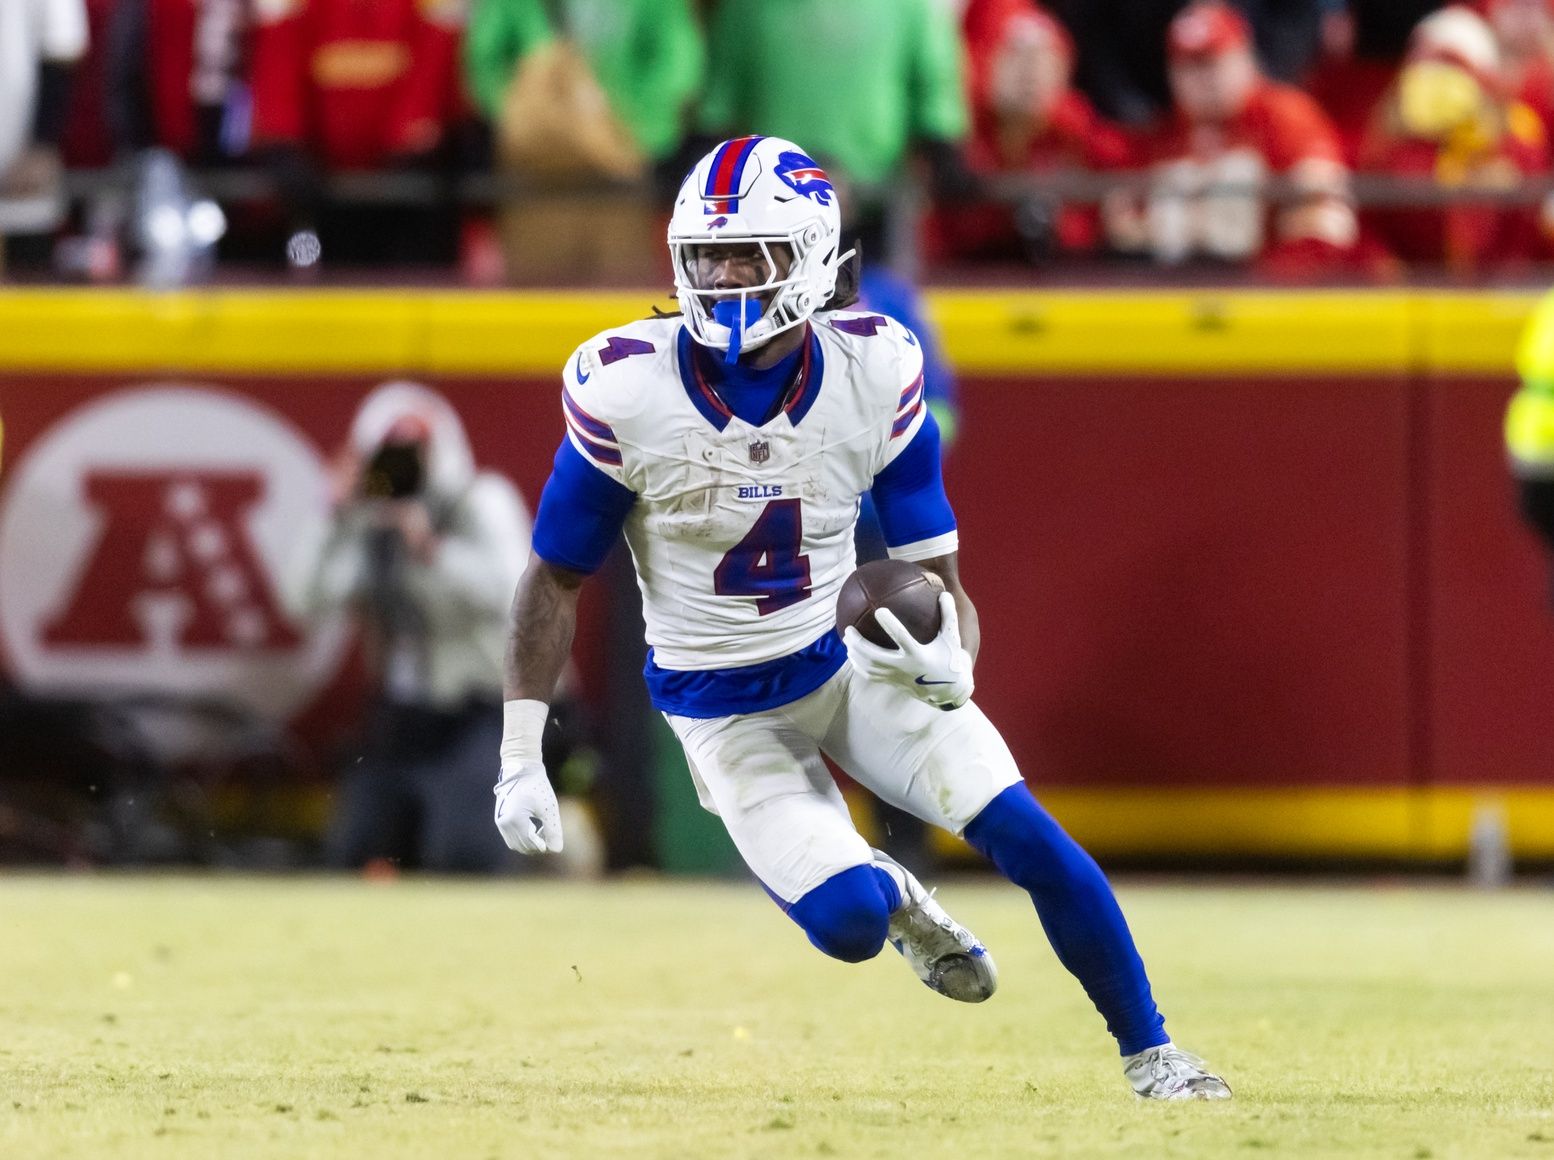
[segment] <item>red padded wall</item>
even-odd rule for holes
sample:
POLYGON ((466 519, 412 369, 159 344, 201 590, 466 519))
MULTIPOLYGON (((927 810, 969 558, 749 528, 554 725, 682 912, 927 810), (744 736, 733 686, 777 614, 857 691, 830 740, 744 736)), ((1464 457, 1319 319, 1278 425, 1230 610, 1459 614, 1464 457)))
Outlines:
POLYGON ((1037 783, 1074 785, 1397 784, 1408 778, 1408 387, 1403 379, 1157 380, 978 380, 963 383, 964 418, 948 476, 962 529, 962 572, 983 616, 985 642, 977 695, 1037 783))
MULTIPOLYGON (((1548 560, 1518 521, 1500 447, 1500 422, 1509 380, 1398 378, 969 378, 962 382, 963 420, 947 473, 962 528, 962 569, 985 625, 977 694, 1035 782, 1055 785, 1296 786, 1554 782, 1554 633, 1548 560)), ((562 430, 551 380, 468 379, 437 382, 466 417, 478 462, 509 473, 534 506, 562 430)), ((374 378, 289 379, 202 375, 187 378, 240 394, 285 417, 327 457, 374 378)), ((5 384, 5 486, 32 442, 83 403, 124 386, 167 382, 171 376, 11 376, 5 384)), ((577 655, 586 693, 598 690, 611 655, 597 594, 586 598, 577 655)), ((308 721, 335 727, 354 693, 348 673, 320 698, 308 721)))
POLYGON ((1430 514, 1423 547, 1427 561, 1427 717, 1430 733, 1428 778, 1434 783, 1554 783, 1554 616, 1549 555, 1516 514, 1516 492, 1505 466, 1501 424, 1513 383, 1508 379, 1459 379, 1432 380, 1426 419, 1426 482, 1423 503, 1430 514))

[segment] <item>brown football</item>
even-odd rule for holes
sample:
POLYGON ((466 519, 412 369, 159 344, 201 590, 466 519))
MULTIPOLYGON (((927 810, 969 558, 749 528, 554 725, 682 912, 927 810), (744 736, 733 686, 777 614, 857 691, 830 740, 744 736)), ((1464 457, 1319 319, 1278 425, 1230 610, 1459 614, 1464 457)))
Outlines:
POLYGON ((866 563, 856 569, 844 583, 837 600, 836 622, 839 633, 850 625, 856 627, 864 638, 884 647, 894 648, 895 644, 874 618, 875 609, 889 608, 916 640, 926 643, 938 635, 942 618, 937 598, 944 587, 938 578, 911 561, 886 559, 866 563))

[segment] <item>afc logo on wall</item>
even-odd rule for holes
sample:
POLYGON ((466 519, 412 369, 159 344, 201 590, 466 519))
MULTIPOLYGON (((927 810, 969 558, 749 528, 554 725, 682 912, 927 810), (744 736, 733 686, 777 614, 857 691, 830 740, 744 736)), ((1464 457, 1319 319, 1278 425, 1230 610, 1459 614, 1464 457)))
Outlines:
POLYGON ((132 692, 230 700, 265 715, 284 715, 302 706, 333 674, 341 659, 346 631, 338 618, 322 625, 296 624, 283 606, 282 590, 294 546, 323 519, 324 468, 308 440, 277 415, 246 399, 213 389, 158 386, 118 391, 72 411, 41 435, 0 482, 0 640, 14 676, 26 687, 92 693, 132 692))

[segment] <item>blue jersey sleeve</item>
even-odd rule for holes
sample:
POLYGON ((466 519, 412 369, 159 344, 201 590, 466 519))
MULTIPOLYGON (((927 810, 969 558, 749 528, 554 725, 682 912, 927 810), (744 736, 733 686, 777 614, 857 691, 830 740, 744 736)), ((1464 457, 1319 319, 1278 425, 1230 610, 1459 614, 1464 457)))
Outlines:
POLYGON ((957 524, 943 485, 939 428, 930 412, 909 445, 875 478, 870 491, 887 545, 893 548, 928 540, 956 531, 957 524))
POLYGON ((543 490, 535 522, 532 540, 534 552, 548 562, 586 575, 597 571, 620 533, 637 495, 601 471, 580 454, 567 436, 563 438, 554 460, 552 473, 543 490))

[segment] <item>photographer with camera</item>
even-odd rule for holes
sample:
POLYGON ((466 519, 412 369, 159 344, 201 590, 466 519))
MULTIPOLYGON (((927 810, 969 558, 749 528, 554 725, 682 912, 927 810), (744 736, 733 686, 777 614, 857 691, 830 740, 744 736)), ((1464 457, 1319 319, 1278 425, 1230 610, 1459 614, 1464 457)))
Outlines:
POLYGON ((521 497, 504 476, 476 469, 462 422, 446 398, 420 385, 399 382, 382 385, 364 400, 333 469, 332 517, 299 545, 289 586, 292 607, 299 616, 320 616, 349 609, 361 629, 367 666, 375 688, 358 757, 346 766, 326 844, 326 859, 336 868, 356 868, 382 860, 424 870, 475 873, 496 871, 509 861, 504 843, 490 825, 490 755, 499 748, 502 731, 502 651, 505 616, 529 551, 530 519, 521 497))

